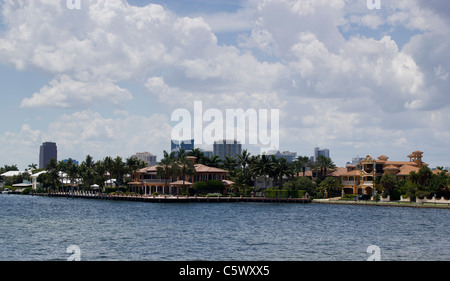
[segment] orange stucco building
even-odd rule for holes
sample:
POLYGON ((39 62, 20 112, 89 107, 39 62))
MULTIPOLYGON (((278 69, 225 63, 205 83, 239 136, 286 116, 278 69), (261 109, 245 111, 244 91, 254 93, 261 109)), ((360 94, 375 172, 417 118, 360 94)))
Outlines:
POLYGON ((366 194, 373 195, 374 182, 376 178, 381 177, 385 174, 390 174, 394 175, 399 179, 406 179, 412 171, 418 172, 422 166, 428 166, 428 164, 422 162, 423 152, 420 151, 416 151, 408 155, 409 161, 390 161, 388 157, 384 155, 380 156, 376 159, 373 158, 369 155, 356 166, 351 164, 347 166, 347 172, 343 173, 340 175, 343 187, 343 194, 366 194))

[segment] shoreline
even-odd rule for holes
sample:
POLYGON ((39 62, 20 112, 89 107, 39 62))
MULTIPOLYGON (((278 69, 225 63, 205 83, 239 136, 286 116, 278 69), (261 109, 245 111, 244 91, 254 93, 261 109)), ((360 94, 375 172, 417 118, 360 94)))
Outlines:
POLYGON ((402 207, 411 208, 446 209, 450 209, 450 204, 440 203, 425 203, 405 202, 391 201, 387 202, 373 201, 361 201, 339 200, 319 199, 312 200, 312 204, 323 204, 346 205, 367 206, 390 207, 402 207))
MULTIPOLYGON (((276 198, 254 197, 232 197, 228 196, 212 197, 204 197, 192 196, 188 197, 184 196, 126 196, 99 194, 94 195, 63 193, 54 193, 52 194, 29 194, 24 196, 37 196, 46 197, 67 198, 93 200, 127 201, 154 203, 266 203, 309 204, 326 204, 341 205, 364 206, 391 207, 421 208, 432 209, 445 209, 450 210, 450 204, 440 203, 425 203, 405 202, 391 201, 387 202, 373 201, 360 201, 340 200, 320 199, 298 198, 276 198)), ((21 195, 17 193, 8 193, 11 195, 21 195)))
POLYGON ((113 195, 99 194, 93 195, 60 193, 49 194, 41 195, 35 194, 32 196, 43 196, 64 198, 83 199, 99 200, 122 201, 129 201, 153 203, 238 203, 242 202, 255 203, 273 203, 308 204, 312 203, 312 199, 300 198, 275 198, 253 197, 235 197, 227 196, 213 197, 183 196, 135 196, 113 195))

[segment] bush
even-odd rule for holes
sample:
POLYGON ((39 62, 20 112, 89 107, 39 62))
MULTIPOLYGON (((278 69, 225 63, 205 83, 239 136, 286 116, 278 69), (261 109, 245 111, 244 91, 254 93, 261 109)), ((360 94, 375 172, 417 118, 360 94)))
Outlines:
POLYGON ((420 199, 422 199, 428 196, 429 196, 430 193, 428 191, 422 190, 418 190, 420 191, 416 191, 416 196, 420 199))
POLYGON ((25 188, 21 193, 21 195, 27 195, 31 193, 32 189, 33 188, 27 187, 29 188, 25 188))
POLYGON ((288 190, 284 189, 280 191, 278 188, 268 188, 265 193, 266 197, 271 198, 304 198, 306 191, 304 190, 288 190))
POLYGON ((343 198, 343 199, 347 199, 348 201, 348 199, 353 200, 356 196, 357 198, 358 194, 345 194, 343 198))
POLYGON ((193 190, 198 193, 221 193, 224 191, 225 187, 224 183, 222 181, 216 180, 210 180, 206 182, 200 181, 201 182, 196 182, 193 187, 193 190))

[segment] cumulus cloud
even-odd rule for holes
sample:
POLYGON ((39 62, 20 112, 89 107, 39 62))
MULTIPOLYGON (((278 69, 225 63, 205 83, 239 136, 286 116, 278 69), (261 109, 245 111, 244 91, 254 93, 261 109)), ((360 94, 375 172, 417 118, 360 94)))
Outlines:
POLYGON ((46 134, 57 136, 58 140, 68 145, 75 134, 80 140, 76 144, 92 150, 104 151, 127 145, 120 140, 127 138, 130 143, 139 143, 138 138, 155 139, 162 144, 170 137, 170 126, 164 116, 128 110, 131 103, 191 108, 194 100, 201 100, 206 108, 277 108, 281 114, 282 144, 294 151, 301 143, 311 147, 320 144, 371 149, 385 145, 417 145, 415 137, 419 130, 425 130, 429 136, 442 137, 449 128, 443 120, 449 116, 442 113, 449 107, 448 93, 450 62, 447 51, 450 47, 447 6, 435 1, 413 0, 382 1, 382 10, 368 10, 364 1, 352 0, 247 0, 238 11, 210 15, 180 16, 160 5, 133 6, 122 0, 82 0, 82 10, 68 10, 65 1, 31 0, 5 0, 2 6, 2 18, 6 28, 0 37, 0 63, 13 66, 19 70, 40 71, 51 77, 49 83, 20 101, 23 108, 55 107, 78 110, 51 123, 46 134), (237 46, 219 44, 217 32, 240 32, 237 46), (123 118, 108 119, 92 110, 92 105, 111 107, 123 118), (147 134, 134 132, 143 125, 160 129, 147 134), (408 30, 408 34, 404 44, 398 44, 398 31, 408 30), (122 82, 139 85, 145 93, 133 91, 122 82), (133 134, 131 127, 136 137, 125 136, 120 130, 133 134), (426 127, 425 120, 435 125, 426 127), (161 128, 153 122, 162 122, 161 128), (231 19, 237 23, 227 25, 231 19), (369 144, 366 135, 372 136, 369 144))
POLYGON ((57 80, 52 80, 49 85, 42 88, 39 93, 35 93, 31 98, 25 98, 20 105, 23 107, 59 107, 63 108, 78 107, 84 107, 93 104, 111 104, 116 106, 120 106, 125 102, 132 98, 128 90, 120 88, 110 81, 91 83, 72 80, 68 75, 63 75, 57 80))
POLYGON ((96 112, 89 110, 75 112, 72 114, 65 114, 50 124, 45 136, 47 137, 51 136, 66 155, 85 155, 89 154, 94 156, 98 159, 108 156, 115 156, 128 157, 139 151, 146 151, 152 148, 159 151, 170 149, 169 145, 170 133, 170 125, 167 116, 159 114, 153 114, 147 117, 141 116, 128 116, 121 118, 107 118, 96 112))

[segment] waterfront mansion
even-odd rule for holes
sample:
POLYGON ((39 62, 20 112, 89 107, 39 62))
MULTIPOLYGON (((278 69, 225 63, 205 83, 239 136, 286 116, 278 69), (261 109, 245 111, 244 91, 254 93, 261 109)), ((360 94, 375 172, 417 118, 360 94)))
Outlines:
POLYGON ((201 164, 194 164, 196 159, 195 157, 189 156, 188 158, 193 162, 195 170, 194 175, 186 175, 184 181, 183 180, 182 176, 176 176, 165 179, 157 175, 157 169, 158 165, 151 166, 138 170, 134 174, 134 181, 129 183, 130 189, 135 192, 143 193, 145 195, 150 195, 154 193, 173 195, 178 195, 182 193, 181 189, 191 187, 197 182, 201 181, 218 180, 224 182, 224 189, 221 193, 225 193, 232 183, 232 182, 226 179, 227 171, 219 168, 211 167, 201 164))
POLYGON ((381 177, 385 174, 390 174, 394 175, 399 179, 406 179, 412 171, 418 172, 422 166, 429 166, 422 161, 423 152, 419 151, 415 151, 408 156, 409 161, 390 161, 388 157, 384 155, 380 156, 376 159, 373 158, 369 155, 357 165, 347 165, 347 171, 340 174, 343 187, 343 194, 372 194, 374 186, 374 180, 379 177, 381 177))

